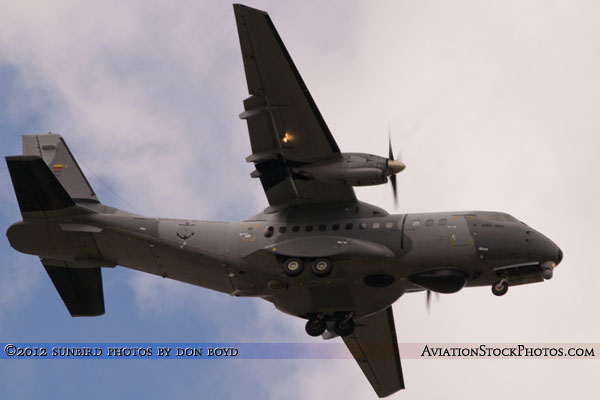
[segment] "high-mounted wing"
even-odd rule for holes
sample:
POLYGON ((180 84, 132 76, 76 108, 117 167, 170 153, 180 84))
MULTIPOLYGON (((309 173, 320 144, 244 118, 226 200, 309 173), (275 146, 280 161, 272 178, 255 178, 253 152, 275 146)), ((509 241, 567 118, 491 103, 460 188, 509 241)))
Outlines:
POLYGON ((358 321, 353 333, 343 338, 345 343, 379 397, 385 397, 399 390, 404 389, 404 383, 392 310, 391 306, 386 309, 366 318, 358 321))
POLYGON ((321 182, 293 171, 298 167, 343 157, 337 145, 267 13, 237 3, 234 8, 248 88, 250 96, 244 102, 245 111, 239 116, 247 122, 253 154, 245 160, 255 163, 256 169, 251 175, 260 179, 271 207, 275 209, 293 204, 306 203, 348 203, 357 201, 352 186, 342 182, 321 182))

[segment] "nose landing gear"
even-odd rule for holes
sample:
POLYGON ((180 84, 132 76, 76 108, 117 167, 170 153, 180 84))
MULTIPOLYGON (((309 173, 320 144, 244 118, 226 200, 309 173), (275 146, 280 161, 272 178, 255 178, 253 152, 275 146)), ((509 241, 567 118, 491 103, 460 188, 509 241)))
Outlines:
POLYGON ((501 296, 507 293, 509 284, 508 283, 508 279, 506 278, 502 278, 502 279, 495 283, 492 287, 492 293, 497 296, 501 296))

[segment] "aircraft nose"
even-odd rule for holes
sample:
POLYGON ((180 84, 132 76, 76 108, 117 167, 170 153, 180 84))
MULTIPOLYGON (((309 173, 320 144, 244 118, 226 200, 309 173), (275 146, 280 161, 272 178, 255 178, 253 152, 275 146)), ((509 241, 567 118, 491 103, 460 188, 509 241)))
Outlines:
POLYGON ((558 255, 556 264, 559 265, 563 258, 563 253, 561 249, 559 247, 558 250, 558 255))

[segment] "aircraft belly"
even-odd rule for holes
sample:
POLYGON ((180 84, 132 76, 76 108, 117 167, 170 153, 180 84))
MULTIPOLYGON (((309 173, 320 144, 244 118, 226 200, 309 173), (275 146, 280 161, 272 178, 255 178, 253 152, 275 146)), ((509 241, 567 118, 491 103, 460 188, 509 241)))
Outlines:
POLYGON ((189 251, 171 247, 164 245, 158 245, 152 248, 152 252, 156 266, 159 271, 161 276, 205 287, 211 289, 223 292, 230 293, 232 288, 226 268, 220 263, 189 251))
POLYGON ((114 260, 116 264, 148 273, 196 285, 223 292, 230 293, 232 288, 226 269, 218 262, 204 256, 200 253, 191 248, 185 249, 165 243, 161 241, 134 237, 118 232, 104 232, 97 235, 97 241, 102 253, 106 259, 114 260))
POLYGON ((272 296, 264 297, 264 299, 270 301, 280 310, 292 315, 304 317, 310 314, 323 313, 330 315, 339 312, 352 311, 356 317, 360 317, 372 314, 384 309, 398 299, 405 292, 397 286, 385 288, 370 288, 362 285, 349 284, 343 280, 309 287, 303 286, 291 286, 280 293, 272 296))
POLYGON ((355 259, 335 262, 334 270, 330 276, 323 278, 314 276, 310 270, 295 278, 287 280, 285 288, 264 299, 273 302, 278 309, 292 315, 305 316, 311 313, 321 313, 332 314, 337 312, 350 311, 359 317, 372 314, 384 309, 398 299, 404 293, 403 282, 394 263, 383 263, 379 260, 362 260, 358 263, 355 259), (364 278, 377 274, 390 274, 393 278, 391 284, 380 287, 366 285, 364 278))

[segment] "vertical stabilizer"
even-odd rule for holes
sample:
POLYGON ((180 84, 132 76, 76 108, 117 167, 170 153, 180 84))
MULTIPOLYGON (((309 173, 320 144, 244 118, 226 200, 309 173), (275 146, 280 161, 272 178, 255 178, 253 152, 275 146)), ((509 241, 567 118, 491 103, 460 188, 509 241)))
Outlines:
POLYGON ((83 200, 90 200, 98 202, 98 198, 76 161, 62 137, 58 134, 44 134, 42 135, 23 135, 23 155, 29 155, 40 156, 53 173, 69 195, 74 201, 83 200))

